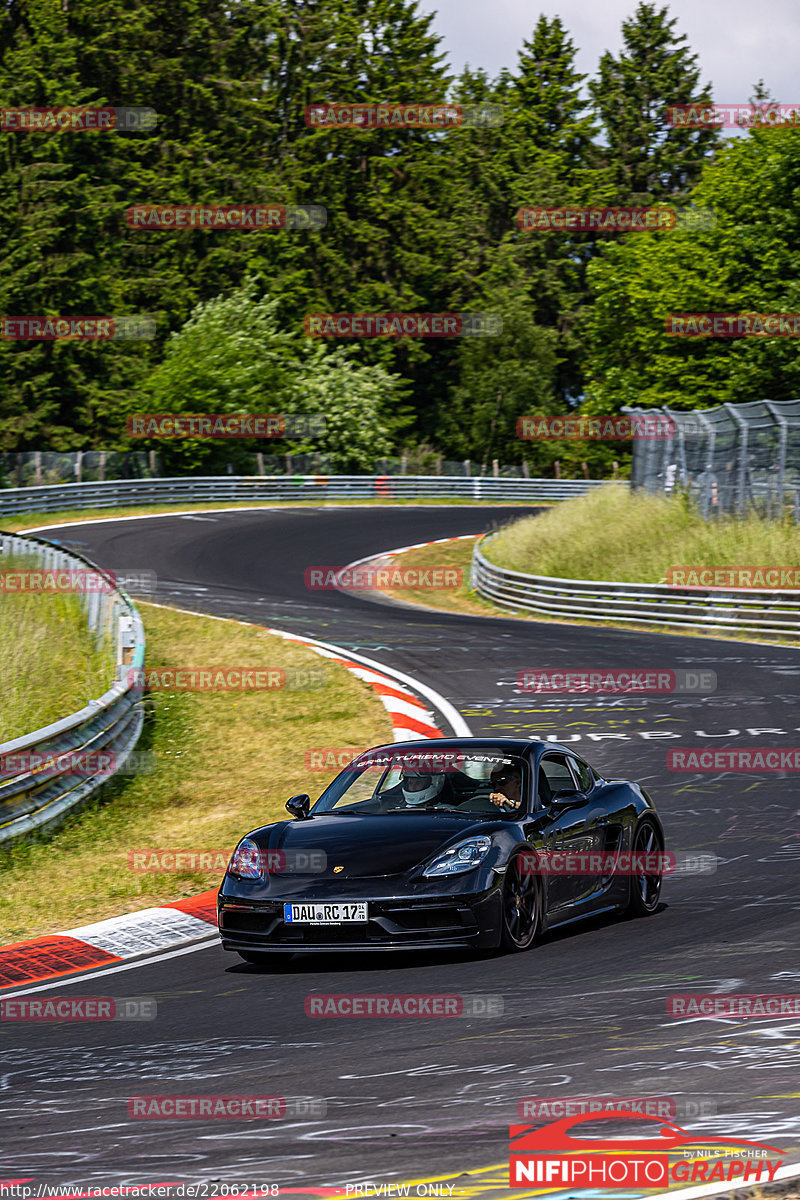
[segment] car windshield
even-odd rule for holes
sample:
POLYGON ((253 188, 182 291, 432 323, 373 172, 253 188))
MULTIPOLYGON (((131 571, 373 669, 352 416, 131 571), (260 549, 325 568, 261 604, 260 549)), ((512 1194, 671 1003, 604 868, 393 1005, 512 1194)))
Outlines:
POLYGON ((514 815, 520 812, 527 785, 526 766, 521 758, 493 750, 476 748, 471 750, 373 751, 361 755, 324 792, 314 807, 314 813, 328 812, 357 814, 418 813, 454 813, 492 817, 514 815))

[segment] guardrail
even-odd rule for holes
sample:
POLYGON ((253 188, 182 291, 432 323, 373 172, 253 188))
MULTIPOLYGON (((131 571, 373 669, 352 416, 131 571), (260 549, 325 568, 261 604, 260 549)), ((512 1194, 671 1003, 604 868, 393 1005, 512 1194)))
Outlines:
POLYGON ((540 576, 509 570, 490 562, 481 551, 494 535, 488 533, 474 547, 471 574, 472 586, 481 596, 507 608, 524 610, 558 618, 597 621, 620 620, 653 625, 686 626, 723 631, 754 632, 800 636, 800 594, 785 590, 754 591, 678 588, 663 584, 621 583, 540 576))
POLYGON ((158 503, 203 502, 259 502, 337 499, 399 499, 459 497, 475 501, 554 502, 583 494, 608 482, 600 481, 451 476, 288 476, 249 476, 189 477, 112 481, 0 489, 0 517, 21 513, 58 511, 73 508, 146 505, 158 503))
MULTIPOLYGON (((108 591, 81 592, 89 629, 98 639, 110 632, 115 655, 115 681, 106 693, 77 712, 23 736, 0 744, 0 764, 10 755, 36 756, 34 765, 65 755, 104 753, 111 765, 92 773, 69 773, 69 767, 56 774, 59 764, 26 770, 13 776, 0 771, 0 843, 55 823, 69 810, 95 794, 116 773, 125 766, 140 736, 143 721, 141 680, 129 672, 143 669, 145 641, 141 616, 123 590, 112 586, 108 591)), ((0 564, 7 555, 32 557, 43 570, 89 569, 113 583, 110 576, 81 555, 63 551, 40 539, 0 533, 0 564)), ((75 766, 75 759, 67 759, 65 763, 75 766)))

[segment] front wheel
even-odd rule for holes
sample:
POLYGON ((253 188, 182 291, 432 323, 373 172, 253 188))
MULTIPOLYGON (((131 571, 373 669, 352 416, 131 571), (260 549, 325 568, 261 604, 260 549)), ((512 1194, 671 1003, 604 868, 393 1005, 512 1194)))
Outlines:
MULTIPOLYGON (((647 871, 644 866, 632 876, 629 902, 627 912, 631 917, 641 917, 650 915, 655 911, 659 903, 663 876, 663 867, 659 861, 654 871, 647 871)), ((662 836, 653 821, 645 818, 636 829, 634 838, 633 851, 635 855, 661 855, 664 849, 662 836)))
POLYGON ((533 943, 539 931, 540 923, 540 899, 538 883, 536 875, 523 869, 523 855, 516 855, 510 860, 505 876, 502 899, 502 927, 500 944, 503 949, 515 952, 527 950, 533 943))

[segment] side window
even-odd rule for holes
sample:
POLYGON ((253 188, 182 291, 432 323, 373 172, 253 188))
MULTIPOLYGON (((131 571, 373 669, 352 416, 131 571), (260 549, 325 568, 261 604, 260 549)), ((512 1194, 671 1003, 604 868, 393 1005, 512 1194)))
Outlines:
POLYGON ((574 789, 574 782, 564 755, 549 755, 540 761, 538 777, 538 794, 541 803, 548 804, 554 793, 563 788, 574 789))
POLYGON ((571 756, 568 760, 574 771, 581 791, 586 793, 592 788, 594 781, 592 773, 586 764, 571 756))

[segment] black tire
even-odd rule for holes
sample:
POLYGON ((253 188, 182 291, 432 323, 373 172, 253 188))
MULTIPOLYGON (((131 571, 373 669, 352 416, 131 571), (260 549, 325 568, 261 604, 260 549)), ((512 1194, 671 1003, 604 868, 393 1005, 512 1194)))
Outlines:
MULTIPOLYGON (((629 902, 627 910, 628 916, 636 918, 652 915, 658 909, 663 878, 663 870, 660 866, 657 871, 649 874, 642 872, 631 877, 629 902)), ((634 853, 662 853, 664 848, 663 838, 656 824, 646 816, 635 829, 632 848, 634 853)))
POLYGON ((517 854, 510 859, 506 872, 502 894, 502 921, 500 943, 502 949, 513 952, 523 952, 532 946, 539 932, 541 921, 541 906, 539 884, 535 874, 521 870, 522 855, 517 854))

